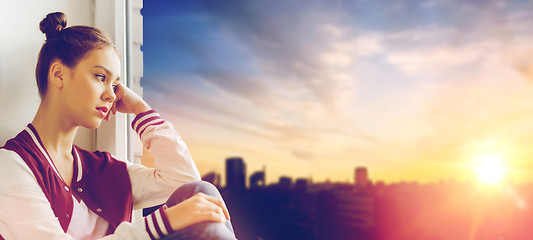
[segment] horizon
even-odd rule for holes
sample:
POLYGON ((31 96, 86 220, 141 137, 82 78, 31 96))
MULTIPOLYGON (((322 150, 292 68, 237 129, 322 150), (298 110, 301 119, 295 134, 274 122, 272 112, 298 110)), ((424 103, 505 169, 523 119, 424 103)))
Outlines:
POLYGON ((533 142, 533 64, 529 56, 533 56, 533 3, 521 1, 372 1, 260 1, 238 0, 223 3, 206 1, 166 1, 145 1, 142 11, 144 22, 144 76, 141 81, 145 97, 153 108, 173 124, 188 145, 202 175, 215 171, 224 175, 224 159, 230 156, 241 156, 247 163, 247 172, 251 173, 267 167, 267 181, 283 175, 334 181, 351 180, 356 166, 366 166, 372 179, 388 182, 413 181, 423 183, 451 179, 458 181, 478 181, 475 171, 480 155, 499 155, 507 177, 516 183, 533 183, 533 148, 529 147, 533 142))
MULTIPOLYGON (((475 184, 479 186, 498 187, 509 185, 526 185, 533 184, 533 181, 525 182, 515 182, 512 178, 506 177, 496 182, 485 183, 478 180, 480 179, 467 179, 459 180, 452 178, 440 179, 436 179, 433 181, 420 182, 416 180, 412 180, 410 181, 401 179, 397 181, 386 181, 379 179, 373 179, 368 175, 368 180, 371 185, 375 185, 378 183, 382 183, 386 185, 405 184, 429 185, 438 184, 446 184, 450 183, 459 184, 475 184)), ((338 184, 356 184, 356 175, 355 170, 359 168, 363 168, 367 170, 367 174, 372 170, 365 166, 354 166, 352 169, 352 175, 350 179, 340 179, 334 180, 328 179, 324 179, 320 181, 314 181, 312 176, 302 177, 280 173, 277 178, 265 181, 265 186, 269 186, 278 184, 281 178, 290 178, 293 184, 294 184, 296 180, 303 179, 308 180, 310 184, 321 184, 325 183, 338 184)), ((225 167, 222 172, 213 171, 202 174, 202 178, 210 174, 214 174, 220 176, 220 186, 226 187, 227 183, 225 167)), ((245 170, 245 180, 246 188, 249 188, 250 178, 253 174, 264 171, 265 175, 268 171, 268 166, 264 165, 264 168, 259 170, 255 170, 251 172, 245 170)), ((225 158, 225 162, 229 159, 241 158, 246 166, 246 159, 236 156, 230 156, 225 158)))

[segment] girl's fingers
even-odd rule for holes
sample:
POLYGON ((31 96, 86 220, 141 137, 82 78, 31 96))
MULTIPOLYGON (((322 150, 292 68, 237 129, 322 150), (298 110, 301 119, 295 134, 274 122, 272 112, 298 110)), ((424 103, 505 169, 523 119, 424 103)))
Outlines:
POLYGON ((128 113, 132 113, 133 105, 134 102, 131 100, 134 100, 132 93, 133 93, 130 89, 119 82, 118 84, 117 82, 117 87, 115 93, 116 98, 114 104, 115 102, 115 108, 113 109, 113 113, 116 114, 116 112, 128 113))
POLYGON ((229 219, 229 215, 224 203, 222 200, 202 193, 197 193, 192 197, 165 210, 169 217, 170 223, 173 229, 177 230, 199 223, 208 221, 215 222, 224 223, 229 219))
POLYGON ((122 96, 124 91, 124 85, 120 82, 117 83, 117 87, 115 93, 115 94, 117 97, 118 100, 120 95, 121 96, 122 96))
POLYGON ((230 220, 229 212, 227 209, 227 208, 222 200, 218 198, 213 197, 208 195, 204 195, 205 199, 214 204, 222 211, 226 219, 230 220))
POLYGON ((117 87, 116 93, 115 91, 116 98, 113 104, 113 114, 116 115, 117 109, 117 102, 121 101, 124 96, 124 87, 121 82, 118 82, 117 87))
POLYGON ((109 109, 108 114, 106 117, 107 122, 110 118, 112 113, 113 114, 116 115, 115 112, 116 105, 115 107, 116 102, 113 102, 113 106, 112 104, 110 111, 109 109))
POLYGON ((110 110, 108 111, 106 116, 105 116, 104 120, 109 121, 110 118, 113 111, 114 105, 116 103, 112 103, 114 104, 112 105, 110 110))
POLYGON ((203 217, 206 221, 225 222, 226 220, 226 218, 221 208, 217 207, 213 208, 215 209, 204 209, 206 210, 202 212, 203 217))
POLYGON ((116 115, 117 111, 119 111, 118 109, 119 105, 123 99, 125 94, 124 89, 124 85, 123 87, 122 83, 118 82, 117 85, 117 87, 115 93, 115 99, 111 108, 110 111, 114 115, 116 115))
POLYGON ((113 104, 112 110, 114 115, 116 115, 116 110, 117 112, 116 107, 116 100, 113 104))

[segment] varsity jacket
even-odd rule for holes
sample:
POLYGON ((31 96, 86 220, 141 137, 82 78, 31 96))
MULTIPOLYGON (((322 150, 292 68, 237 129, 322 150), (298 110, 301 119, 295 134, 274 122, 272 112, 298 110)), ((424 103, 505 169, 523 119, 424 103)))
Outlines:
POLYGON ((0 239, 68 239, 74 239, 67 233, 73 213, 73 190, 90 211, 107 221, 106 239, 158 239, 170 234, 172 230, 163 210, 159 210, 135 223, 131 223, 131 213, 134 208, 143 208, 164 203, 173 191, 186 182, 200 180, 200 176, 186 145, 175 131, 170 123, 163 120, 156 111, 150 110, 136 116, 131 126, 139 135, 143 144, 154 156, 156 168, 152 169, 138 164, 133 164, 117 160, 109 153, 100 151, 92 152, 73 146, 74 168, 71 186, 67 185, 55 167, 42 143, 36 130, 31 124, 14 138, 8 141, 0 150, 0 239))

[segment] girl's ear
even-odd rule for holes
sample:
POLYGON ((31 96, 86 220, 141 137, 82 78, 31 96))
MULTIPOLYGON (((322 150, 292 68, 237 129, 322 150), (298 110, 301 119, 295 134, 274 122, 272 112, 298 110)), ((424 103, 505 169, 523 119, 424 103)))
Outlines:
POLYGON ((63 80, 66 75, 66 70, 67 72, 66 66, 59 61, 54 61, 50 66, 49 74, 48 78, 51 85, 58 88, 62 88, 64 86, 64 82, 63 80))

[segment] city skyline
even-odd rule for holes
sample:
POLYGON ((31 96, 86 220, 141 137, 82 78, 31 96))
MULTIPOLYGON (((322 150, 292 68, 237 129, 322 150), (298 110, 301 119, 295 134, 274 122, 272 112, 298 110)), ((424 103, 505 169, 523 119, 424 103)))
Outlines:
POLYGON ((293 176, 281 173, 277 178, 267 179, 265 176, 269 168, 265 165, 261 170, 246 171, 246 162, 244 158, 237 156, 232 156, 225 159, 225 169, 221 172, 212 171, 202 174, 202 179, 211 183, 218 187, 234 190, 251 189, 260 188, 278 185, 284 181, 290 181, 292 185, 296 185, 298 181, 305 180, 307 184, 351 184, 360 188, 365 188, 370 186, 381 185, 410 184, 418 184, 422 185, 427 184, 441 184, 445 183, 462 184, 474 184, 481 188, 487 187, 490 188, 501 188, 509 184, 533 184, 533 182, 517 183, 508 178, 496 178, 498 181, 483 181, 483 177, 495 173, 491 171, 483 172, 484 176, 474 180, 459 181, 453 178, 440 179, 431 182, 403 181, 405 180, 388 182, 381 179, 376 179, 369 177, 372 170, 365 166, 352 166, 352 175, 350 179, 342 180, 334 180, 328 179, 320 181, 314 181, 312 176, 293 176))
POLYGON ((301 178, 295 179, 285 176, 280 177, 279 181, 268 185, 264 184, 264 169, 247 175, 245 160, 239 157, 228 157, 226 161, 226 176, 228 184, 222 187, 219 174, 211 173, 201 178, 218 187, 227 201, 227 206, 233 214, 232 222, 236 224, 236 233, 239 238, 252 239, 340 239, 376 240, 421 239, 529 239, 531 235, 530 227, 532 220, 530 205, 533 194, 530 190, 533 183, 525 184, 516 184, 505 182, 499 184, 486 182, 480 183, 447 181, 436 184, 420 184, 416 182, 402 182, 387 184, 380 182, 372 183, 366 167, 354 167, 353 183, 337 182, 314 182, 309 179, 301 178), (249 179, 249 187, 244 183, 249 179))
POLYGON ((247 168, 254 172, 267 165, 267 182, 284 174, 297 177, 312 177, 318 181, 343 181, 351 178, 350 168, 361 165, 373 170, 370 177, 388 182, 408 181, 429 182, 451 179, 459 181, 479 181, 475 170, 481 155, 501 156, 502 168, 508 169, 506 176, 516 182, 533 182, 533 154, 533 64, 529 57, 533 51, 533 3, 526 1, 445 1, 435 0, 405 1, 259 1, 238 0, 223 3, 208 1, 172 1, 144 2, 144 76, 141 82, 145 97, 153 107, 172 123, 188 144, 202 174, 214 171, 223 172, 224 164, 221 160, 229 156, 241 156, 247 160, 247 168))

